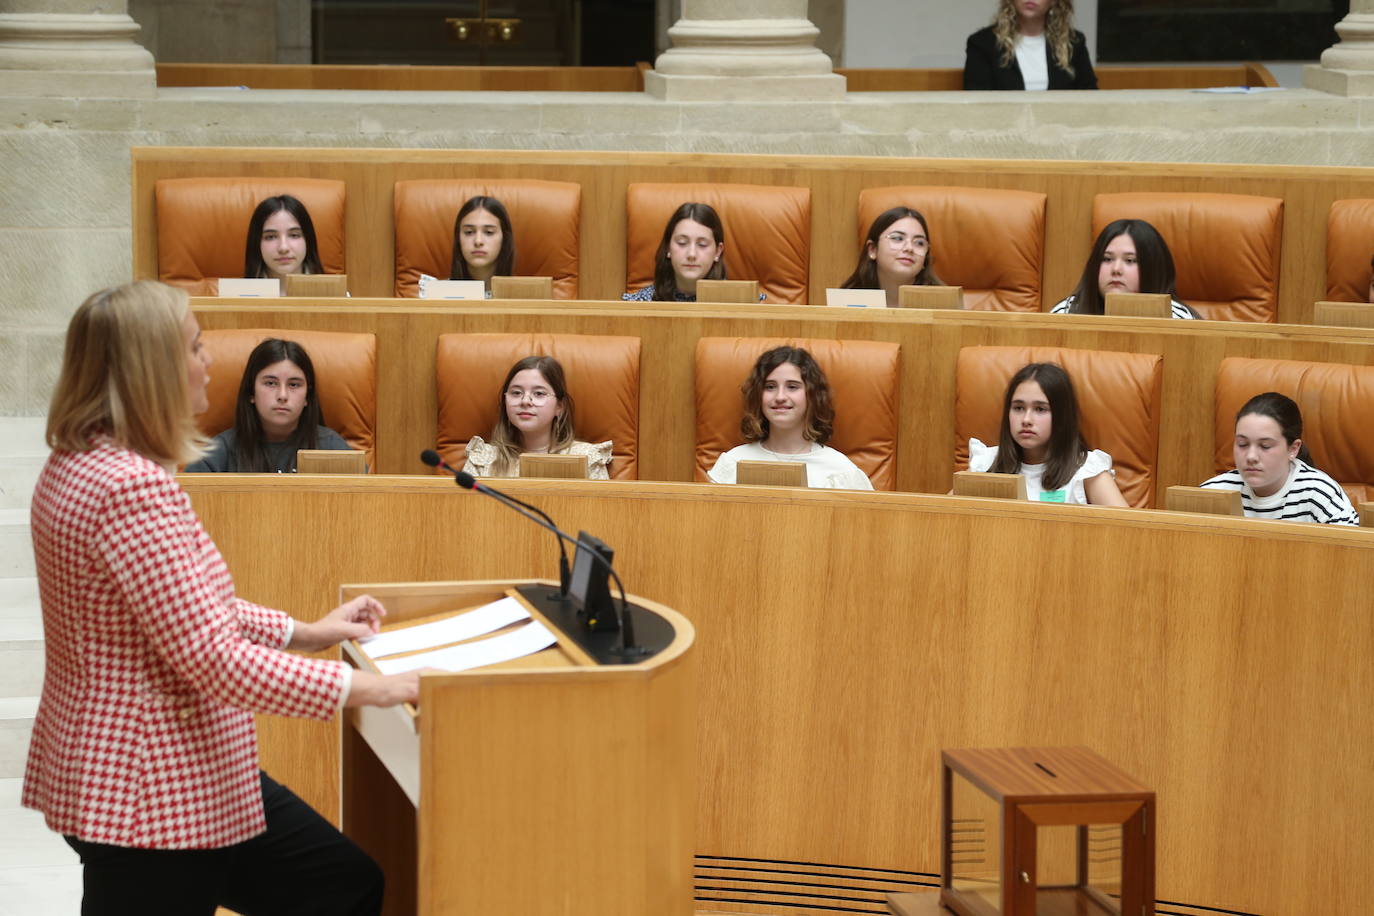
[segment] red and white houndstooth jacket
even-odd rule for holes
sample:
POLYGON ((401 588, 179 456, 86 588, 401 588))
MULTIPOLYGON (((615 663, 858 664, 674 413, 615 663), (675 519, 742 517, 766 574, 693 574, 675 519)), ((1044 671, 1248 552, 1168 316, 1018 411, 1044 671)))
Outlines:
POLYGON ((264 829, 253 712, 328 719, 340 708, 347 683, 344 663, 307 658, 280 651, 292 632, 289 616, 236 598, 228 570, 173 477, 157 464, 100 436, 86 452, 54 451, 40 477, 32 501, 32 526, 46 641, 44 684, 27 763, 22 803, 43 812, 50 829, 91 842, 142 848, 184 849, 221 847, 249 839, 264 829))

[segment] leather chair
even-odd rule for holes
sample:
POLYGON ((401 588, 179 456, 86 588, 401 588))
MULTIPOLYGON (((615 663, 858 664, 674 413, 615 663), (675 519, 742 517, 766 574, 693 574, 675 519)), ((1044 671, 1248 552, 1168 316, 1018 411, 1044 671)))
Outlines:
POLYGON ((1330 301, 1357 302, 1368 302, 1371 274, 1371 261, 1374 257, 1374 199, 1347 199, 1334 201, 1329 211, 1326 247, 1326 299, 1330 301))
POLYGON ((417 298, 419 276, 422 272, 444 280, 450 277, 456 215, 461 207, 475 195, 496 197, 508 210, 516 243, 515 276, 552 276, 555 299, 577 299, 579 286, 579 245, 581 186, 573 183, 523 179, 496 180, 472 179, 468 180, 411 180, 394 183, 395 245, 395 293, 397 297, 417 298))
POLYGON ((186 289, 192 295, 217 295, 217 278, 243 275, 246 237, 253 210, 265 198, 286 193, 299 199, 309 212, 316 234, 318 252, 325 274, 345 274, 345 184, 341 181, 293 177, 281 178, 222 177, 159 179, 154 186, 158 248, 158 278, 163 282, 186 289))
POLYGON ((1177 273, 1177 298, 1193 307, 1203 319, 1276 322, 1284 200, 1276 198, 1216 193, 1132 192, 1095 195, 1092 219, 1094 239, 1112 221, 1126 217, 1146 220, 1159 231, 1171 250, 1177 273))
POLYGON ((1374 499, 1374 426, 1370 425, 1371 407, 1374 402, 1374 367, 1342 364, 1233 357, 1224 359, 1218 368, 1215 399, 1215 472, 1220 473, 1235 467, 1233 448, 1236 414, 1252 396, 1274 390, 1295 400, 1302 412, 1305 441, 1317 466, 1342 485, 1355 504, 1374 499))
POLYGON ((653 283, 655 255, 669 217, 683 203, 698 202, 710 205, 722 219, 728 278, 758 280, 768 303, 783 304, 805 303, 808 298, 810 247, 810 188, 732 184, 673 184, 631 183, 627 190, 627 291, 638 290, 653 283))
MULTIPOLYGON (((869 227, 877 216, 894 206, 906 206, 921 212, 928 223, 934 271, 946 285, 962 287, 966 309, 1041 312, 1042 266, 1044 258, 1046 195, 1042 193, 987 188, 914 186, 863 189, 858 200, 859 251, 864 249, 869 227)), ((848 276, 835 277, 828 285, 839 286, 848 276)))
POLYGON ((307 330, 235 329, 202 331, 202 340, 212 359, 208 389, 209 409, 196 420, 203 434, 213 436, 233 426, 236 400, 242 377, 250 353, 262 340, 277 338, 298 342, 310 357, 316 375, 316 386, 326 426, 339 433, 353 448, 366 452, 368 468, 377 468, 376 453, 377 404, 376 339, 374 334, 331 332, 307 330))
POLYGON ((761 353, 781 345, 804 348, 812 354, 828 377, 835 412, 835 430, 828 445, 847 455, 868 477, 876 490, 893 490, 896 482, 896 455, 900 378, 900 345, 889 342, 784 338, 700 338, 695 353, 696 442, 695 453, 696 481, 707 482, 707 473, 722 453, 742 443, 740 424, 743 417, 742 386, 761 353))
POLYGON ((1153 506, 1158 478, 1157 469, 1161 407, 1162 355, 1040 347, 964 347, 957 358, 955 421, 956 443, 955 470, 966 470, 969 461, 968 440, 975 437, 989 445, 997 445, 1005 418, 1002 413, 1006 387, 1012 376, 1025 365, 1035 362, 1053 362, 1063 367, 1072 379, 1079 404, 1081 431, 1088 444, 1111 455, 1119 488, 1129 505, 1143 509, 1153 506))
POLYGON ((613 441, 612 479, 637 480, 638 474, 640 338, 560 334, 444 334, 437 339, 436 376, 438 403, 437 450, 454 468, 463 466, 466 443, 475 435, 488 439, 502 405, 501 385, 511 366, 529 355, 549 355, 561 362, 575 407, 575 431, 578 439, 591 442, 613 441))

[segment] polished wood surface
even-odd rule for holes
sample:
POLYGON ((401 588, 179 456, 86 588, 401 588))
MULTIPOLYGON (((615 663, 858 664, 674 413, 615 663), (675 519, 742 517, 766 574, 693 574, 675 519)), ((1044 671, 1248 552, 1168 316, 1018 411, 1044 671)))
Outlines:
POLYGON ((643 92, 642 71, 636 67, 414 66, 173 63, 156 64, 158 87, 239 86, 255 89, 365 90, 378 91, 520 91, 643 92))
POLYGON ((963 295, 963 288, 958 286, 928 286, 904 285, 899 288, 899 308, 951 309, 958 310, 964 308, 963 295))
POLYGON ((1243 517, 1244 513, 1240 491, 1195 487, 1171 486, 1166 491, 1165 508, 1172 511, 1243 517))
MULTIPOLYGON (((1162 67, 1098 65, 1095 70, 1100 90, 1149 89, 1184 89, 1235 86, 1278 86, 1277 81, 1264 65, 1259 63, 1229 65, 1162 67)), ((848 92, 961 91, 963 70, 958 68, 901 69, 897 68, 838 68, 834 71, 846 78, 848 92)))
MULTIPOLYGON (((843 281, 853 269, 859 192, 865 188, 904 185, 946 185, 1026 190, 1048 195, 1041 307, 1048 309, 1076 285, 1093 240, 1091 211, 1097 193, 1136 191, 1222 192, 1284 198, 1278 321, 1310 323, 1313 302, 1326 296, 1325 242, 1329 208, 1336 199, 1374 197, 1374 169, 1357 168, 1149 163, 606 152, 544 151, 143 147, 132 149, 134 274, 138 279, 158 276, 154 184, 158 178, 201 176, 305 176, 342 180, 346 185, 347 268, 354 296, 389 296, 395 286, 393 184, 404 179, 534 178, 575 182, 582 186, 579 290, 589 300, 618 300, 626 284, 626 187, 633 182, 709 182, 796 186, 810 188, 812 213, 826 215, 811 221, 809 301, 823 304, 826 289, 843 281)), ((932 227, 933 248, 938 259, 940 227, 932 227)))
POLYGON ((1028 345, 1162 354, 1163 380, 1157 498, 1171 485, 1194 486, 1213 476, 1214 394, 1217 369, 1223 357, 1236 356, 1374 365, 1374 330, 1065 315, 754 305, 715 307, 697 304, 498 301, 451 303, 356 299, 348 301, 230 302, 196 300, 194 305, 202 327, 297 329, 367 332, 378 336, 378 473, 428 473, 417 456, 435 444, 437 418, 434 355, 439 334, 531 332, 626 335, 642 339, 639 475, 644 480, 689 481, 693 479, 694 420, 693 361, 697 339, 713 336, 826 338, 888 341, 900 344, 902 410, 899 418, 896 489, 941 494, 950 491, 956 445, 954 437, 955 365, 961 347, 1028 345))
POLYGON ((1318 301, 1314 305, 1314 323, 1330 326, 1338 326, 1368 328, 1374 328, 1374 303, 1318 301))
POLYGON ((1155 294, 1145 293, 1109 293, 1105 296, 1104 311, 1106 315, 1117 317, 1171 318, 1171 296, 1166 293, 1155 294))
POLYGON ((1027 500, 1026 478, 1022 475, 1017 473, 987 473, 967 471, 957 471, 953 476, 953 493, 958 496, 1021 500, 1027 500))
MULTIPOLYGON (((947 747, 1086 745, 1158 792, 1160 824, 1158 896, 1164 900, 1278 916, 1309 914, 1315 898, 1330 912, 1356 912, 1373 896, 1374 784, 1367 776, 1374 743, 1366 726, 1374 622, 1362 589, 1374 576, 1374 532, 1356 529, 1146 511, 900 494, 613 482, 511 480, 504 487, 570 528, 588 530, 612 545, 627 586, 677 608, 696 624, 700 753, 696 851, 702 855, 926 872, 938 871, 939 750, 947 747)), ((556 565, 552 538, 494 502, 435 478, 325 479, 204 475, 186 483, 194 505, 228 561, 242 596, 308 616, 324 612, 337 582, 549 576, 556 565)), ((317 759, 326 743, 301 741, 290 749, 264 733, 263 761, 272 772, 303 754, 317 759)), ((740 904, 711 903, 716 910, 779 912, 740 904)), ((475 750, 454 750, 461 767, 475 750)))

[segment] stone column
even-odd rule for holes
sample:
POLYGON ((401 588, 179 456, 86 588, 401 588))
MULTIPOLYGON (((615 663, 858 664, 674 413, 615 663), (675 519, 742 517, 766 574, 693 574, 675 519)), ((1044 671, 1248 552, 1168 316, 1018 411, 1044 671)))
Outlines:
POLYGON ((1351 0, 1349 14, 1335 26, 1341 40, 1322 54, 1320 65, 1309 65, 1304 72, 1305 87, 1345 96, 1374 96, 1374 0, 1351 0))
POLYGON ((133 40, 140 27, 127 15, 127 0, 0 0, 0 96, 138 98, 153 97, 157 91, 153 56, 133 40))
POLYGON ((841 98, 845 91, 845 79, 833 73, 832 60, 814 46, 819 31, 807 17, 807 0, 683 0, 683 16, 668 30, 673 46, 657 58, 654 71, 645 74, 645 90, 659 98, 674 101, 755 100, 825 100, 841 98))

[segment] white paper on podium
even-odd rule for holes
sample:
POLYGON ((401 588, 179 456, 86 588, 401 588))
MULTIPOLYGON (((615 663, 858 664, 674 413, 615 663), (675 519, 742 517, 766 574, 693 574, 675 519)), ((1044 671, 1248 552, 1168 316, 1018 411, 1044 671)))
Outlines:
POLYGON ((468 640, 494 631, 513 623, 530 618, 528 611, 514 598, 506 597, 471 611, 430 623, 383 632, 360 642, 367 656, 376 659, 400 653, 434 648, 468 640))
POLYGON ((457 672, 519 658, 540 651, 556 642, 556 636, 539 621, 532 622, 509 633, 474 642, 398 658, 375 661, 377 668, 382 674, 394 674, 421 668, 435 668, 457 672))

